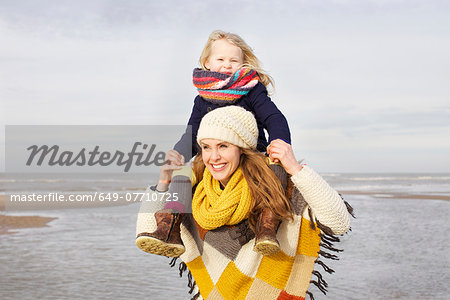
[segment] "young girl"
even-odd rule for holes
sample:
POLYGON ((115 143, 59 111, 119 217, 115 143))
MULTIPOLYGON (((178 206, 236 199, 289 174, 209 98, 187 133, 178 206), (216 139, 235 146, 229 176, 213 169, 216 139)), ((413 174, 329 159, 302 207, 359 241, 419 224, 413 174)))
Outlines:
POLYGON ((228 105, 238 105, 254 113, 258 126, 259 131, 257 149, 262 152, 266 152, 268 144, 264 131, 265 128, 269 135, 269 142, 278 138, 290 143, 290 133, 287 120, 268 96, 267 87, 270 85, 274 86, 272 78, 261 68, 259 61, 251 49, 239 35, 214 30, 210 35, 200 58, 201 68, 194 69, 193 76, 194 86, 199 90, 199 95, 195 98, 192 112, 188 123, 192 128, 192 135, 185 134, 173 148, 178 152, 188 161, 198 152, 196 138, 199 125, 202 118, 206 113, 216 108, 228 105))
MULTIPOLYGON (((193 109, 188 123, 191 127, 191 132, 186 132, 166 157, 170 164, 181 166, 192 158, 199 150, 197 142, 197 134, 200 123, 204 115, 210 111, 223 106, 234 105, 240 106, 253 113, 257 122, 258 133, 257 150, 268 153, 270 158, 270 148, 263 129, 268 131, 269 141, 280 139, 290 144, 290 133, 286 118, 268 96, 267 85, 274 86, 272 78, 261 68, 259 60, 243 39, 238 35, 221 31, 214 31, 210 35, 200 58, 201 67, 193 70, 193 82, 200 94, 195 98, 193 109)), ((154 244, 147 247, 145 251, 156 254, 170 256, 180 256, 185 250, 179 236, 179 228, 182 214, 185 210, 184 203, 189 204, 188 200, 192 195, 192 186, 190 178, 190 168, 184 167, 180 172, 174 172, 168 193, 175 195, 184 202, 169 202, 163 211, 156 213, 154 217, 159 218, 158 229, 149 235, 154 239, 154 244)), ((256 232, 255 251, 267 255, 279 252, 279 244, 276 238, 276 233, 281 215, 270 203, 265 207, 257 208, 260 213, 257 224, 252 224, 256 232)), ((287 180, 287 174, 279 164, 272 163, 270 166, 280 180, 282 187, 286 190, 287 180)), ((159 186, 170 182, 160 182, 159 186)))

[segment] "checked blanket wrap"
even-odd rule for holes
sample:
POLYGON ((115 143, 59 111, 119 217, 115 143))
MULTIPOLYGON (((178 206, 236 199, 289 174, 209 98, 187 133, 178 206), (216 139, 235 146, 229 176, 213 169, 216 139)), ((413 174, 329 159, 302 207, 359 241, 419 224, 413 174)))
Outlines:
MULTIPOLYGON (((277 238, 280 244, 281 252, 266 257, 253 251, 255 235, 248 225, 247 219, 234 226, 224 226, 208 231, 198 226, 191 214, 185 214, 181 228, 181 236, 187 251, 181 257, 180 273, 186 266, 196 283, 189 282, 192 291, 199 291, 193 298, 198 299, 283 299, 304 300, 306 295, 313 296, 308 290, 312 283, 325 293, 328 285, 316 268, 320 264, 321 270, 330 273, 334 272, 319 259, 321 255, 333 259, 337 259, 336 255, 325 252, 321 247, 325 245, 329 251, 342 251, 332 247, 332 243, 340 240, 329 231, 333 230, 335 234, 343 234, 350 228, 348 207, 341 197, 316 173, 306 165, 299 175, 295 175, 291 178, 293 187, 290 198, 294 212, 293 220, 283 220, 277 232, 277 238), (317 222, 318 215, 322 216, 321 221, 317 222), (323 201, 318 198, 327 197, 323 201)), ((138 217, 137 233, 154 230, 156 226, 152 211, 156 212, 155 201, 144 201, 138 217)))

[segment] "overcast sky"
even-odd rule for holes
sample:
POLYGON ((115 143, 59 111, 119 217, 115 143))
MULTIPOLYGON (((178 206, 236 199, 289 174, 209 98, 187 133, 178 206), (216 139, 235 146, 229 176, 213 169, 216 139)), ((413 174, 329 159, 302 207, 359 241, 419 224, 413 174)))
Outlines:
MULTIPOLYGON (((132 1, 106 0, 72 1, 0 1, 0 141, 4 147, 4 126, 22 124, 141 124, 185 124, 188 120, 196 92, 192 84, 191 75, 210 32, 217 29, 238 33, 251 45, 267 71, 275 78, 276 90, 273 100, 287 117, 291 130, 295 153, 320 172, 450 172, 450 1, 384 0, 359 1, 355 0, 275 1, 132 1)), ((0 166, 4 172, 4 160, 0 166)))

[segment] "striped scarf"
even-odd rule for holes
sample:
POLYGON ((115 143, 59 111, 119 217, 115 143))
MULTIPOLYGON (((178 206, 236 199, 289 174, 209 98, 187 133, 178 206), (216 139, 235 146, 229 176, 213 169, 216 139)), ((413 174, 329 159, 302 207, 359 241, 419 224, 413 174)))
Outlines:
POLYGON ((246 94, 258 83, 259 79, 257 72, 249 68, 243 67, 230 76, 222 73, 204 70, 196 67, 193 72, 193 81, 194 85, 198 90, 201 97, 210 102, 217 104, 222 104, 222 105, 235 103, 239 99, 246 94))

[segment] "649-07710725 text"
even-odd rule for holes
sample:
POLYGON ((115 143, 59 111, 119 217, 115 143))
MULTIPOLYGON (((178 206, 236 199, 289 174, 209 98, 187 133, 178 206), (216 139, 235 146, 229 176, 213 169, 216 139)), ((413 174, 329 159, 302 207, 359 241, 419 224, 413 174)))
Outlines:
POLYGON ((164 201, 169 202, 178 200, 178 193, 170 193, 166 192, 162 193, 129 192, 120 193, 116 192, 103 192, 85 193, 69 194, 53 192, 43 194, 41 193, 36 193, 10 194, 10 202, 98 202, 109 202, 124 201, 129 202, 152 201, 164 201))

